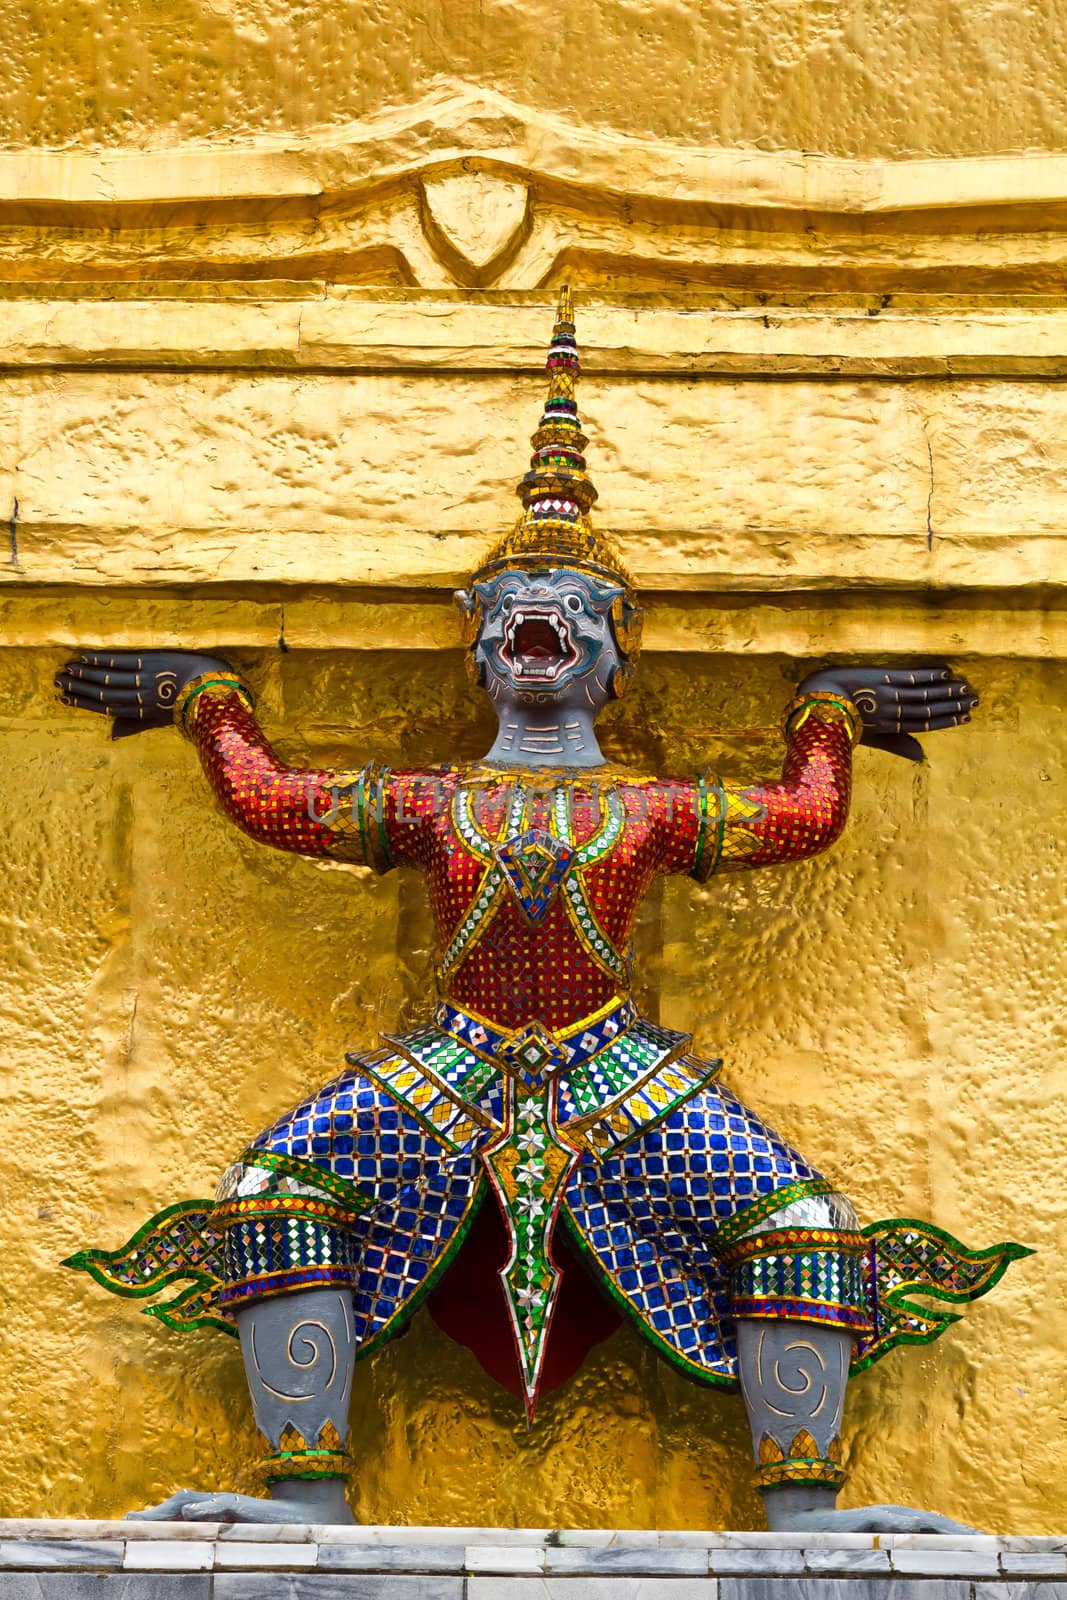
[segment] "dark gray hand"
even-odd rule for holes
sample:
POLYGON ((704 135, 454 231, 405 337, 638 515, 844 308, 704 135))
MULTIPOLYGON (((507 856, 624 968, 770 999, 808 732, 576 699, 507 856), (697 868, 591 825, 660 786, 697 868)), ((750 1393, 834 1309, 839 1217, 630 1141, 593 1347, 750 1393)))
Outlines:
POLYGON ((969 722, 971 710, 979 704, 978 696, 965 679, 956 676, 946 664, 933 667, 897 668, 834 667, 820 670, 804 680, 798 692, 815 691, 836 693, 850 698, 861 716, 865 728, 860 743, 919 762, 923 760, 923 750, 914 735, 969 722))
POLYGON ((218 658, 195 652, 169 651, 117 651, 109 653, 87 652, 69 661, 54 679, 62 703, 112 717, 112 738, 119 738, 150 728, 171 724, 175 702, 182 688, 193 679, 211 671, 230 673, 232 669, 218 658))

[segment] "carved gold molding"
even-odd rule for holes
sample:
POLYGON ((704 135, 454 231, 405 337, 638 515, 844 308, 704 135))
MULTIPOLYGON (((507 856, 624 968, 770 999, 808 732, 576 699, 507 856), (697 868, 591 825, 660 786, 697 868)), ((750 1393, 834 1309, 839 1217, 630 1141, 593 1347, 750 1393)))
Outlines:
POLYGON ((145 151, 99 149, 0 151, 0 198, 5 204, 131 205, 162 202, 313 198, 345 194, 417 174, 441 171, 470 160, 554 182, 667 202, 876 215, 915 209, 1067 204, 1067 156, 1049 153, 860 161, 803 152, 692 146, 608 131, 521 105, 493 91, 466 84, 450 84, 406 107, 390 110, 346 128, 285 135, 145 151))
POLYGON ((899 294, 1060 293, 1067 256, 1067 156, 1052 155, 860 162, 793 152, 703 148, 617 135, 525 108, 489 91, 456 84, 414 104, 338 131, 157 151, 0 151, 0 277, 11 279, 290 279, 402 286, 532 289, 568 278, 582 285, 675 292, 703 288, 741 296, 799 293, 899 294))
MULTIPOLYGON (((75 650, 91 638, 103 649, 163 647, 226 650, 350 653, 453 651, 458 655, 462 647, 449 592, 398 597, 370 589, 357 597, 321 590, 249 596, 245 593, 214 594, 202 586, 192 601, 187 591, 44 586, 0 586, 0 645, 5 649, 75 650)), ((875 633, 890 653, 1043 660, 1067 660, 1067 609, 1022 606, 1018 594, 984 596, 982 605, 919 603, 905 597, 834 592, 797 601, 796 597, 704 595, 685 603, 649 597, 642 652, 651 655, 717 654, 812 659, 829 655, 866 657, 875 633)))
MULTIPOLYGON (((451 590, 513 515, 512 489, 528 450, 531 410, 540 394, 550 296, 481 290, 407 291, 277 284, 257 298, 244 286, 131 285, 67 299, 41 297, 40 287, 4 303, 0 335, 0 510, 10 521, 10 560, 0 564, 0 587, 78 584, 87 589, 231 586, 238 592, 318 588, 333 595, 451 590)), ((922 593, 930 598, 1012 592, 1032 608, 1063 592, 1067 535, 1063 446, 1067 425, 1067 314, 1059 309, 886 310, 718 310, 696 297, 607 297, 585 290, 580 303, 584 406, 602 518, 646 591, 670 594, 922 593)), ((487 234, 486 259, 501 245, 487 234)))

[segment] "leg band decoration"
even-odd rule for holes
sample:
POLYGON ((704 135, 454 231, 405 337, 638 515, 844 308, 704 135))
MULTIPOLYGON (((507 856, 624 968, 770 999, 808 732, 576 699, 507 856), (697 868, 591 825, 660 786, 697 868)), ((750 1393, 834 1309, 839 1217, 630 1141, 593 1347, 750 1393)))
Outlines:
POLYGON ((870 1333, 872 1322, 868 1303, 866 1261, 868 1246, 861 1234, 831 1229, 791 1227, 756 1233, 735 1243, 725 1256, 732 1273, 732 1313, 735 1318, 778 1318, 836 1326, 862 1333, 870 1333))
POLYGON ((340 1434, 332 1422, 327 1421, 312 1446, 292 1424, 281 1431, 278 1449, 267 1455, 257 1468, 257 1474, 264 1485, 269 1486, 287 1479, 319 1480, 326 1478, 349 1479, 355 1463, 345 1449, 340 1434))
POLYGON ((225 1285, 219 1290, 219 1307, 232 1311, 256 1299, 308 1288, 351 1285, 353 1276, 353 1243, 346 1211, 325 1202, 279 1196, 218 1205, 211 1220, 224 1238, 225 1285))
POLYGON ((762 1434, 757 1449, 758 1466, 753 1480, 758 1490, 786 1484, 795 1485, 825 1484, 837 1489, 844 1483, 846 1474, 842 1464, 843 1454, 840 1436, 835 1434, 828 1443, 825 1454, 821 1453, 816 1440, 806 1428, 800 1428, 785 1450, 766 1432, 762 1434))

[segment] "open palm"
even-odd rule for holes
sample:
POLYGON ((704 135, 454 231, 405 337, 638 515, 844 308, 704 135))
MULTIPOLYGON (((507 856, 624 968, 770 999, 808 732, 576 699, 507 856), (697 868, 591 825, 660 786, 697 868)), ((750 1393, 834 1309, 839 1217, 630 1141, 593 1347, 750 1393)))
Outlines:
POLYGON ((115 739, 149 728, 171 723, 176 699, 186 684, 200 675, 215 671, 229 673, 231 669, 217 658, 195 652, 169 651, 118 651, 106 653, 85 652, 67 663, 54 680, 62 703, 113 718, 112 735, 115 739))
POLYGON ((836 667, 823 669, 804 680, 800 691, 822 691, 848 696, 862 717, 864 730, 860 743, 917 761, 923 761, 923 750, 914 736, 967 723, 980 700, 969 684, 943 664, 932 667, 889 668, 836 667))

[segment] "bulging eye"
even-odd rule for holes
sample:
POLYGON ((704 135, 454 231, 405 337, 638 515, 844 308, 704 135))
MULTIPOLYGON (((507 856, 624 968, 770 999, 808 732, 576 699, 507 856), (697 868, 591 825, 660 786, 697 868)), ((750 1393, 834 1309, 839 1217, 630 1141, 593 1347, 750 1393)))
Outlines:
POLYGON ((511 611, 514 607, 517 599, 515 592, 506 592, 502 598, 502 606, 505 611, 511 611))
POLYGON ((583 602, 580 596, 573 593, 569 593, 564 596, 563 601, 565 608, 573 614, 579 614, 583 609, 583 602))

